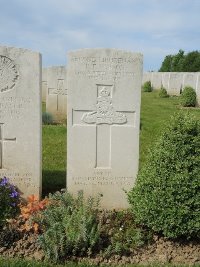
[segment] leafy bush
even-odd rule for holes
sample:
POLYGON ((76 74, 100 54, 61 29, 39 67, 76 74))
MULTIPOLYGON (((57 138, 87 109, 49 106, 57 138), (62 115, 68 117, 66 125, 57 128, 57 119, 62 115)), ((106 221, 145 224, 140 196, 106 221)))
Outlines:
POLYGON ((137 178, 136 185, 129 193, 129 201, 132 207, 132 210, 136 217, 136 221, 159 233, 163 233, 165 237, 174 238, 185 236, 188 238, 195 237, 200 237, 200 148, 200 122, 192 116, 189 112, 188 114, 179 114, 173 117, 170 123, 166 128, 160 139, 150 152, 146 165, 142 168, 137 178))
POLYGON ((53 123, 53 115, 51 113, 47 112, 43 112, 42 115, 42 121, 44 125, 54 124, 53 123))
POLYGON ((104 249, 103 254, 104 257, 109 257, 113 255, 129 255, 133 249, 137 248, 143 245, 147 239, 147 233, 137 227, 134 221, 133 214, 129 211, 117 211, 119 212, 114 211, 106 212, 104 211, 100 218, 100 224, 101 244, 104 249))
POLYGON ((166 98, 170 96, 167 94, 167 90, 162 86, 159 92, 159 97, 162 98, 166 98))
POLYGON ((194 107, 196 104, 196 94, 195 90, 191 87, 185 87, 183 90, 183 91, 180 98, 181 102, 181 105, 184 107, 194 107))
POLYGON ((0 227, 4 225, 6 221, 6 219, 14 218, 17 214, 19 211, 19 206, 18 208, 19 200, 19 193, 14 185, 10 184, 8 179, 5 177, 1 178, 0 179, 0 227))
POLYGON ((77 198, 74 198, 67 192, 62 193, 58 192, 49 196, 49 204, 38 219, 38 221, 43 229, 44 233, 39 237, 39 241, 46 255, 46 258, 50 259, 56 262, 68 256, 73 255, 88 255, 92 253, 95 247, 99 241, 99 234, 97 218, 97 210, 98 202, 91 198, 84 200, 83 194, 79 193, 77 198))
POLYGON ((152 92, 153 89, 151 85, 151 81, 147 81, 143 84, 142 88, 144 92, 152 92))

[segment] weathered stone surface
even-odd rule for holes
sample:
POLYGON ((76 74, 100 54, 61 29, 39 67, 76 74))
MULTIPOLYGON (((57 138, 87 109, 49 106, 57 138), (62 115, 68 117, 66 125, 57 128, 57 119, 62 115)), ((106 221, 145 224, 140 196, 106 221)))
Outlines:
POLYGON ((80 190, 84 191, 85 196, 96 195, 102 195, 101 206, 108 209, 119 209, 127 207, 127 198, 124 190, 128 190, 133 186, 138 169, 139 149, 139 136, 140 108, 142 73, 142 55, 125 51, 112 49, 85 49, 83 50, 73 51, 69 53, 68 78, 68 134, 67 185, 67 189, 75 194, 80 190))
POLYGON ((193 88, 195 90, 196 90, 197 82, 197 74, 199 73, 184 73, 183 82, 183 88, 187 86, 189 86, 193 88))
POLYGON ((144 72, 143 75, 142 80, 142 84, 143 84, 148 81, 151 81, 152 72, 144 72))
POLYGON ((168 92, 169 85, 169 81, 170 73, 168 72, 162 72, 162 85, 168 92))
POLYGON ((171 72, 169 78, 169 84, 168 89, 167 91, 169 95, 176 95, 176 96, 180 95, 181 90, 183 85, 183 73, 171 72))
POLYGON ((151 77, 151 83, 153 87, 154 90, 159 90, 161 88, 162 82, 162 72, 152 72, 151 77))
POLYGON ((46 106, 46 111, 51 113, 56 121, 66 119, 67 115, 67 96, 66 77, 67 73, 66 68, 65 66, 55 66, 53 67, 49 67, 47 70, 47 85, 46 106))
POLYGON ((6 176, 12 182, 20 189, 24 197, 31 194, 40 195, 41 189, 41 57, 39 53, 34 52, 24 49, 8 47, 0 47, 0 133, 0 177, 6 176))

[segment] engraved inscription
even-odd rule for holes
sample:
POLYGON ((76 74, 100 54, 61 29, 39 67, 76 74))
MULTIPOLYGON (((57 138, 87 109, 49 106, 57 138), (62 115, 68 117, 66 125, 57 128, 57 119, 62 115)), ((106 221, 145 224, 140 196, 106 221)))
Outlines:
POLYGON ((72 61, 74 65, 77 65, 74 72, 75 75, 81 77, 86 77, 89 79, 106 81, 104 80, 119 80, 123 78, 130 77, 134 78, 135 74, 132 67, 132 63, 137 63, 136 64, 141 62, 141 58, 140 57, 136 58, 133 58, 129 56, 123 58, 116 55, 116 57, 72 57, 71 59, 71 63, 72 61))
POLYGON ((16 138, 6 138, 4 137, 3 128, 4 124, 2 123, 0 123, 0 169, 4 168, 3 167, 3 153, 4 155, 3 146, 4 142, 15 141, 16 141, 16 138))
POLYGON ((31 103, 31 99, 30 98, 20 97, 4 97, 4 96, 0 98, 0 119, 11 118, 17 119, 23 116, 24 113, 27 109, 31 103))
POLYGON ((130 186, 133 184, 134 178, 132 177, 111 177, 93 176, 90 176, 86 177, 72 177, 72 182, 73 180, 74 185, 89 186, 87 185, 100 186, 112 185, 124 186, 130 186))
POLYGON ((13 89, 17 81, 19 76, 18 73, 16 66, 14 62, 14 61, 9 58, 5 56, 0 55, 0 92, 8 91, 9 90, 13 89))
POLYGON ((8 177, 10 182, 14 184, 17 184, 18 187, 31 187, 35 188, 39 187, 35 185, 32 181, 33 174, 30 172, 25 173, 21 172, 16 172, 0 170, 0 177, 4 177, 4 176, 8 177))
POLYGON ((116 112, 112 104, 111 91, 111 86, 103 86, 100 90, 99 95, 97 98, 96 111, 91 112, 87 113, 82 116, 82 121, 89 124, 94 124, 92 123, 101 124, 111 124, 109 125, 116 124, 123 124, 127 122, 127 118, 126 118, 125 114, 124 114, 120 112, 116 112))

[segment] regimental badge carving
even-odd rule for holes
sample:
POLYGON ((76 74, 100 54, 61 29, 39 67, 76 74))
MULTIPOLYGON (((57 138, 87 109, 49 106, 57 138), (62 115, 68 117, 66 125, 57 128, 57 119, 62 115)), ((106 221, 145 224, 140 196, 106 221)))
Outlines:
POLYGON ((13 60, 5 56, 0 55, 0 92, 4 92, 13 89, 16 84, 17 81, 19 76, 18 73, 16 66, 13 60))
POLYGON ((89 112, 84 114, 83 115, 81 119, 84 122, 90 124, 95 124, 93 123, 100 124, 123 124, 127 122, 127 119, 125 115, 121 112, 117 112, 114 108, 112 103, 111 92, 109 86, 102 86, 102 87, 99 92, 99 96, 97 98, 96 111, 89 112))

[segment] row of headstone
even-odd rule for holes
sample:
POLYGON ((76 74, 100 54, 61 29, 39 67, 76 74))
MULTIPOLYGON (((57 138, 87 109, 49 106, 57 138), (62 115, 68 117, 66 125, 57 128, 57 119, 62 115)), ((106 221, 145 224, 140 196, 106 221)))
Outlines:
POLYGON ((151 81, 151 84, 155 90, 157 90, 161 88, 162 85, 167 91, 169 95, 176 95, 176 96, 180 95, 181 91, 184 87, 189 86, 190 86, 196 91, 198 103, 200 104, 200 72, 145 72, 143 75, 143 82, 142 80, 143 85, 146 81, 151 81))
POLYGON ((139 136, 141 85, 142 79, 142 55, 135 53, 112 49, 85 49, 69 53, 69 60, 67 85, 65 85, 66 68, 60 67, 59 69, 49 68, 46 73, 46 81, 41 82, 41 57, 39 53, 21 49, 0 47, 0 177, 8 177, 20 190, 24 198, 31 194, 41 196, 41 150, 41 128, 41 105, 42 101, 41 86, 45 87, 47 94, 51 96, 49 102, 59 101, 58 97, 54 100, 54 95, 64 94, 68 87, 68 126, 67 133, 68 143, 67 178, 67 189, 75 195, 80 190, 84 191, 85 196, 102 196, 101 206, 108 209, 113 208, 118 209, 127 207, 127 200, 124 190, 129 190, 134 184, 138 168, 139 154, 139 136))

